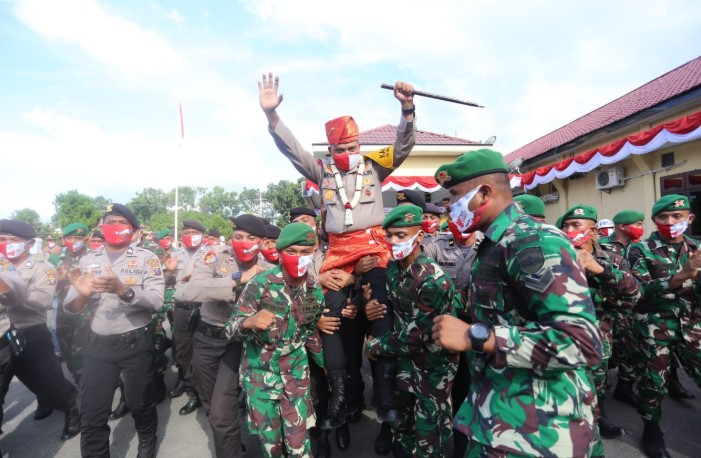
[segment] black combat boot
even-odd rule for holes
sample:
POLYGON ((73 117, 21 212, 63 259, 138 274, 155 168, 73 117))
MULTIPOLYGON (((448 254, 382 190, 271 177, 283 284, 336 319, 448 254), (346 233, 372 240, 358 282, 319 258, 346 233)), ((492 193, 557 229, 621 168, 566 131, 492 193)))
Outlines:
POLYGON ((180 396, 185 393, 187 387, 184 380, 182 369, 178 368, 178 378, 176 383, 174 387, 168 392, 168 396, 172 398, 176 398, 180 396))
POLYGON ((329 402, 327 415, 321 425, 321 430, 331 430, 339 427, 346 422, 348 398, 347 387, 347 383, 345 371, 328 375, 329 384, 331 389, 331 394, 329 402))
POLYGON ((348 423, 347 422, 337 428, 335 432, 336 436, 336 444, 340 450, 345 450, 349 447, 350 441, 350 432, 348 423))
POLYGON ((145 437, 139 437, 139 442, 137 454, 137 458, 152 458, 156 456, 157 436, 155 434, 145 437))
POLYGON ((605 397, 599 398, 599 403, 600 417, 597 421, 598 426, 601 437, 608 439, 620 437, 624 436, 626 434, 626 430, 612 422, 607 416, 605 412, 604 407, 605 397))
POLYGON ((456 430, 453 430, 453 435, 454 447, 453 458, 464 458, 467 449, 468 443, 468 439, 466 435, 456 430))
POLYGON ((670 456, 665 446, 663 434, 660 428, 659 423, 647 420, 643 420, 644 424, 642 443, 643 450, 648 458, 669 458, 670 456))
POLYGON ((358 387, 352 388, 350 395, 350 399, 348 411, 348 421, 351 423, 356 423, 360 421, 362 417, 362 414, 365 409, 364 394, 364 388, 362 384, 358 387))
POLYGON ((113 421, 121 418, 125 416, 129 411, 129 410, 126 404, 124 392, 124 385, 120 384, 118 387, 120 392, 120 398, 117 405, 110 415, 109 420, 113 421))
POLYGON ((392 447, 392 451, 394 458, 412 458, 411 454, 406 452, 400 445, 399 443, 393 443, 392 447))
POLYGON ((376 392, 375 398, 378 417, 382 422, 394 422, 398 420, 398 414, 396 408, 395 382, 396 378, 396 359, 381 358, 376 363, 378 379, 373 381, 373 388, 376 392))
POLYGON ((156 404, 160 404, 165 400, 166 394, 167 389, 165 384, 163 375, 156 375, 155 379, 154 400, 156 404))
POLYGON ((80 417, 78 409, 74 401, 65 412, 65 418, 64 427, 60 439, 64 441, 68 440, 76 436, 80 433, 80 417))
POLYGON ((383 422, 381 425, 381 429, 379 434, 376 439, 374 446, 375 452, 380 455, 385 455, 389 454, 392 449, 392 444, 393 440, 391 428, 389 423, 383 422))
POLYGON ((633 382, 626 382, 619 380, 617 383, 613 396, 617 400, 637 409, 639 405, 639 398, 633 387, 633 382))
POLYGON ((45 418, 51 415, 53 411, 53 408, 44 404, 41 400, 37 398, 37 408, 34 414, 34 420, 40 420, 45 418))
POLYGON ((676 399, 695 399, 695 395, 686 390, 684 386, 681 383, 679 379, 676 367, 670 368, 669 379, 668 392, 670 397, 676 399))
POLYGON ((186 392, 189 399, 185 406, 182 407, 179 411, 179 415, 187 415, 197 410, 197 408, 201 406, 201 403, 198 396, 196 391, 192 388, 187 388, 186 392))
POLYGON ((314 456, 317 458, 331 458, 331 447, 329 437, 330 431, 320 431, 319 444, 318 442, 317 452, 314 456))

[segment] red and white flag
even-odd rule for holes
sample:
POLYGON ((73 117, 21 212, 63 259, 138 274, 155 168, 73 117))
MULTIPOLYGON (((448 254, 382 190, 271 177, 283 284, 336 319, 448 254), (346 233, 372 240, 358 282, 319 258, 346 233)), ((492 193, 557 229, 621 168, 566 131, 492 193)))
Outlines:
POLYGON ((179 120, 180 130, 181 142, 184 141, 184 133, 185 135, 184 126, 184 121, 183 114, 182 105, 183 104, 179 103, 179 120))

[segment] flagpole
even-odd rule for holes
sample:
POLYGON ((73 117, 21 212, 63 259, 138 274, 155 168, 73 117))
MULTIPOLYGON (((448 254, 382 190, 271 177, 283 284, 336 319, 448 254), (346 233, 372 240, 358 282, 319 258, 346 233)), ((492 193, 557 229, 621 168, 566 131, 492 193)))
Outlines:
MULTIPOLYGON (((173 243, 176 248, 178 247, 178 231, 179 223, 178 225, 179 201, 179 187, 176 182, 175 191, 175 205, 174 228, 174 239, 173 243)), ((183 116, 182 105, 179 101, 178 108, 180 131, 179 151, 178 158, 182 157, 182 149, 184 138, 184 121, 183 116)))

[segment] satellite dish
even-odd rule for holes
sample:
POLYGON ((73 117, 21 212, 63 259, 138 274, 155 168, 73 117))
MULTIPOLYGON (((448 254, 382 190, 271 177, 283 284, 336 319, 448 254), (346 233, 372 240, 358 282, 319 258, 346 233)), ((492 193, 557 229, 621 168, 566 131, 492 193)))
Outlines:
POLYGON ((512 172, 516 171, 520 174, 521 173, 519 167, 524 164, 524 159, 522 158, 517 158, 508 164, 508 169, 509 173, 514 173, 512 172))
POLYGON ((493 145, 495 142, 497 137, 495 136, 491 136, 485 141, 484 142, 485 145, 493 145))

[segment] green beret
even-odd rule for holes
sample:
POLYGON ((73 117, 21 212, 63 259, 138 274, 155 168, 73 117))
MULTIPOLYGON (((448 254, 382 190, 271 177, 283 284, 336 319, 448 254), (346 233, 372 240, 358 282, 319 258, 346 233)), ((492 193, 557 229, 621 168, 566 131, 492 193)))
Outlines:
POLYGON ((631 224, 645 220, 643 212, 632 210, 624 210, 614 215, 613 220, 614 224, 631 224))
POLYGON ((173 231, 172 229, 168 229, 166 228, 156 233, 156 238, 159 240, 167 236, 171 236, 173 235, 173 231))
POLYGON ((479 176, 496 173, 508 173, 508 168, 501 153, 488 149, 481 149, 474 151, 468 152, 457 158, 455 162, 441 165, 436 171, 435 178, 438 183, 445 188, 449 188, 466 181, 479 176))
POLYGON ((449 230, 449 225, 448 221, 444 221, 441 225, 440 229, 443 231, 445 231, 449 230))
POLYGON ((282 229, 277 240, 275 247, 278 250, 282 250, 293 245, 312 246, 316 245, 317 239, 314 229, 307 224, 295 222, 289 224, 282 229))
POLYGON ((532 216, 544 217, 545 210, 545 206, 543 201, 539 197, 527 194, 522 194, 517 196, 513 199, 517 204, 523 211, 525 213, 532 216))
POLYGON ((652 208, 652 215, 654 216, 661 212, 670 211, 686 210, 690 210, 689 200, 686 196, 675 194, 671 194, 662 197, 656 201, 652 208))
POLYGON ((381 227, 384 229, 391 227, 407 227, 420 226, 422 222, 422 216, 423 212, 421 208, 415 205, 407 204, 409 205, 400 205, 391 210, 386 216, 381 227))
POLYGON ((579 204, 581 205, 576 205, 567 210, 560 218, 557 223, 557 227, 562 228, 562 224, 566 221, 572 219, 584 219, 591 220, 595 222, 597 221, 597 214, 595 208, 587 205, 583 205, 579 204))
POLYGON ((82 223, 72 223, 62 229, 62 233, 63 237, 72 235, 79 236, 87 236, 89 232, 88 226, 82 223))

